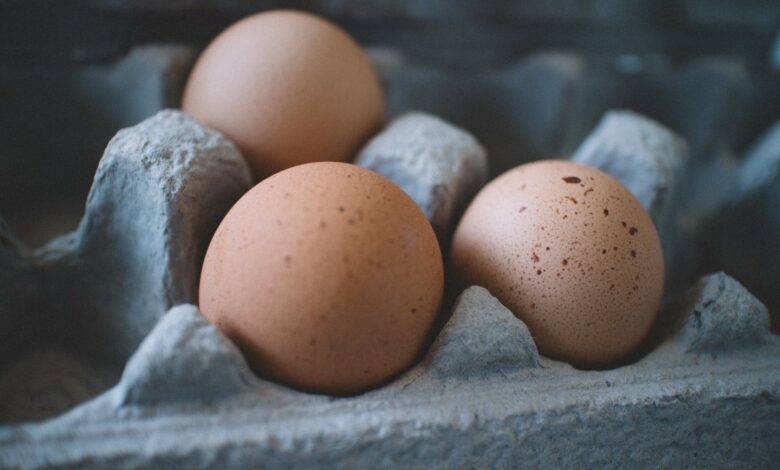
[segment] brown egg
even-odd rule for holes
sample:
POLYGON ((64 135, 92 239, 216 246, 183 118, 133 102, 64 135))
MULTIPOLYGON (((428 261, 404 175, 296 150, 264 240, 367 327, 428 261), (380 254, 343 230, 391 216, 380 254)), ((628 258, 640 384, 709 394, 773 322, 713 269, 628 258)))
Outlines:
POLYGON ((443 290, 443 264, 438 243, 430 224, 415 204, 398 186, 374 172, 349 164, 324 162, 300 165, 281 172, 259 183, 236 203, 219 226, 208 249, 200 281, 200 307, 205 316, 237 344, 257 373, 301 389, 332 394, 352 394, 377 386, 409 366, 419 352, 438 312, 443 290))
POLYGON ((527 324, 541 353, 583 367, 604 367, 616 364, 634 350, 648 332, 659 308, 663 287, 663 261, 661 245, 653 222, 634 196, 615 179, 596 169, 565 161, 542 161, 516 167, 492 181, 480 192, 465 213, 455 233, 452 250, 453 268, 462 285, 477 284, 487 288, 519 318, 527 324))
POLYGON ((256 14, 237 22, 222 33, 207 47, 195 65, 185 89, 182 104, 182 110, 227 135, 238 145, 258 179, 298 164, 316 161, 351 161, 362 144, 383 125, 384 117, 384 99, 378 74, 360 46, 340 28, 324 19, 307 13, 281 10, 256 14))

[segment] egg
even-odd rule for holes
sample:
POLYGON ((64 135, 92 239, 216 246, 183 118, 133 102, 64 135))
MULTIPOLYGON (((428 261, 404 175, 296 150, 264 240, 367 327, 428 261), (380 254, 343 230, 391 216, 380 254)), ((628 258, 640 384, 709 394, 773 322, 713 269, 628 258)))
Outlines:
POLYGON ((541 353, 583 368, 602 368, 617 364, 636 348, 648 332, 659 309, 664 283, 662 248, 653 222, 635 197, 615 179, 596 169, 566 161, 542 161, 519 166, 494 179, 476 196, 459 223, 452 244, 452 266, 461 286, 476 284, 485 287, 528 326, 541 353))
POLYGON ((346 163, 318 162, 289 168, 259 183, 235 204, 220 224, 208 248, 200 279, 199 302, 202 313, 239 347, 258 374, 302 390, 337 395, 355 394, 379 385, 408 367, 418 355, 435 320, 442 299, 444 274, 441 251, 431 225, 413 201, 396 185, 374 172, 346 163))
POLYGON ((198 59, 190 75, 183 94, 182 110, 205 124, 224 133, 236 143, 258 179, 299 164, 317 161, 351 161, 359 149, 384 123, 384 98, 378 74, 361 47, 339 27, 317 16, 301 12, 280 10, 255 14, 232 25, 211 42, 198 59))

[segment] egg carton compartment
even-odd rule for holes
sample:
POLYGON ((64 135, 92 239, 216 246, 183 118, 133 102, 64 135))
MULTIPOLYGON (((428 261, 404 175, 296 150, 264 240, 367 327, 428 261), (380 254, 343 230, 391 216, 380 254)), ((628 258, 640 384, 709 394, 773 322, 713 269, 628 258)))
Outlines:
MULTIPOLYGON (((653 53, 599 55, 581 51, 588 46, 530 52, 425 50, 416 55, 403 46, 418 37, 400 32, 401 42, 369 49, 385 82, 390 126, 366 146, 356 162, 389 176, 416 200, 445 245, 460 210, 487 177, 483 154, 490 156, 490 175, 534 158, 562 157, 599 167, 623 182, 651 213, 662 237, 667 263, 667 306, 641 350, 623 368, 586 372, 539 356, 525 326, 484 289, 468 288, 442 316, 443 327, 423 358, 410 370, 383 387, 356 397, 336 398, 304 394, 254 377, 233 345, 203 319, 193 304, 202 253, 222 215, 251 185, 243 162, 230 141, 176 112, 165 112, 117 135, 105 150, 79 228, 32 252, 15 239, 9 226, 0 225, 0 467, 324 467, 615 466, 629 461, 641 467, 737 465, 769 469, 780 460, 780 345, 769 329, 768 303, 778 329, 778 198, 780 123, 772 125, 780 99, 778 77, 741 56, 725 55, 680 60, 653 53), (443 53, 445 64, 428 60, 443 53)), ((26 181, 58 181, 56 174, 92 176, 98 150, 118 127, 129 126, 176 102, 197 49, 189 46, 146 45, 118 55, 54 70, 35 65, 0 62, 5 89, 20 90, 7 110, 49 118, 34 125, 0 109, 6 136, 26 136, 6 149, 12 172, 0 171, 5 197, 0 212, 35 246, 50 233, 75 228, 80 216, 79 182, 61 180, 61 201, 39 200, 26 181), (63 171, 50 164, 61 159, 28 159, 31 141, 37 142, 31 154, 62 155, 63 171), (42 126, 53 130, 39 139, 42 126)), ((470 18, 475 13, 461 2, 446 5, 380 1, 367 8, 356 2, 324 2, 317 7, 336 17, 388 19, 470 18)), ((568 13, 583 20, 653 16, 662 12, 646 3, 586 2, 568 13)), ((757 6, 738 17, 685 1, 684 16, 717 25, 743 22, 750 27, 773 28, 757 6)), ((539 3, 503 13, 534 20, 564 15, 539 3)), ((162 14, 150 2, 114 2, 113 8, 162 14)), ((197 7, 198 1, 172 5, 168 14, 197 7)), ((219 11, 244 11, 215 0, 209 3, 219 11)))
POLYGON ((0 59, 0 94, 4 105, 0 117, 0 139, 3 149, 3 169, 0 173, 0 187, 4 188, 0 202, 0 212, 15 231, 29 246, 40 247, 54 235, 73 230, 83 215, 85 198, 93 177, 97 163, 107 142, 119 129, 134 125, 164 108, 177 106, 188 71, 197 56, 197 49, 187 45, 159 44, 137 47, 120 56, 80 62, 38 63, 0 59), (30 183, 44 181, 48 191, 42 191, 39 185, 30 183))
MULTIPOLYGON (((540 356, 526 327, 483 288, 471 287, 460 295, 449 318, 419 364, 390 383, 357 397, 339 398, 301 393, 255 377, 236 348, 192 306, 201 256, 220 217, 251 185, 248 168, 231 142, 178 112, 166 110, 111 139, 99 167, 80 227, 28 255, 4 225, 2 250, 4 358, 16 352, 16 360, 0 377, 4 402, 15 404, 2 418, 29 421, 0 427, 0 465, 6 467, 88 466, 114 467, 339 466, 541 466, 608 465, 630 461, 642 466, 672 465, 717 466, 726 461, 767 468, 780 457, 776 437, 780 431, 780 338, 771 334, 768 309, 735 280, 722 272, 703 277, 664 311, 636 362, 609 371, 582 371, 540 356), (41 358, 53 344, 75 353, 60 354, 55 363, 41 358), (19 355, 32 340, 45 348, 19 355), (68 360, 81 374, 64 374, 68 360), (110 387, 124 364, 119 382, 110 387)), ((473 136, 425 113, 411 113, 394 121, 362 149, 357 162, 380 171, 401 184, 446 235, 459 206, 474 193, 486 174, 484 151, 473 136)), ((659 223, 673 207, 673 190, 687 154, 685 142, 661 126, 630 111, 609 113, 574 155, 574 159, 604 168, 633 190, 659 223)))

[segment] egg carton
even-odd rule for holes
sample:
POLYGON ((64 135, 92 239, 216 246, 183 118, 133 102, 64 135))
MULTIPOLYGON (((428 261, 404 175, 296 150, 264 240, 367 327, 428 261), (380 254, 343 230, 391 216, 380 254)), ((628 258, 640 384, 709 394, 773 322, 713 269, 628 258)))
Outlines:
MULTIPOLYGON (((415 366, 378 389, 353 397, 340 398, 302 393, 256 377, 234 345, 204 319, 194 304, 200 263, 212 232, 229 207, 252 185, 247 167, 231 141, 176 111, 164 111, 113 138, 101 160, 80 227, 31 254, 0 224, 0 357, 14 359, 0 374, 0 414, 7 424, 0 427, 0 467, 202 468, 261 467, 578 467, 582 466, 701 467, 732 465, 771 469, 780 459, 780 338, 770 333, 767 307, 724 272, 703 277, 666 307, 641 350, 624 366, 604 371, 584 371, 540 356, 528 328, 484 289, 474 286, 460 294, 441 330, 415 366)), ((461 208, 486 177, 484 149, 469 134, 431 115, 413 112, 393 122, 364 148, 356 162, 383 173, 412 195, 445 240, 461 208)), ((608 170, 637 195, 659 226, 662 237, 674 240, 676 200, 688 150, 683 140, 649 119, 625 110, 608 114, 573 156, 574 160, 608 170)))
MULTIPOLYGON (((491 2, 492 10, 464 2, 321 0, 308 5, 332 18, 389 24, 429 22, 416 36, 400 27, 373 37, 406 45, 417 57, 459 64, 455 69, 419 62, 392 47, 371 52, 387 85, 388 113, 396 117, 412 107, 434 113, 474 132, 489 152, 493 174, 527 160, 569 155, 613 173, 641 198, 661 230, 667 258, 668 298, 676 298, 636 358, 613 371, 583 372, 536 356, 523 328, 484 291, 468 290, 420 364, 390 384, 360 397, 332 399, 302 394, 254 378, 231 346, 190 308, 163 314, 173 304, 193 301, 199 255, 186 259, 202 248, 225 207, 210 191, 235 199, 220 188, 240 184, 242 170, 235 168, 232 184, 206 176, 160 190, 181 177, 155 179, 122 166, 123 179, 108 174, 86 219, 93 225, 31 254, 0 227, 0 423, 0 467, 64 467, 431 466, 615 466, 774 467, 777 462, 777 362, 776 337, 766 335, 762 307, 737 282, 722 273, 706 277, 681 296, 677 295, 704 267, 724 268, 763 300, 780 306, 780 262, 779 123, 746 152, 741 149, 777 114, 780 38, 770 59, 775 75, 762 76, 756 37, 777 31, 775 2, 734 3, 688 0, 679 3, 566 0, 559 2, 491 2), (663 128, 631 112, 609 113, 587 146, 579 144, 609 109, 628 106, 673 128, 687 139, 687 151, 663 128), (571 20, 603 34, 577 36, 576 50, 536 52, 518 59, 518 52, 571 42, 571 20), (648 48, 648 53, 626 53, 605 22, 629 31, 626 51, 648 48), (643 142, 657 137, 676 157, 667 162, 643 142), (679 60, 725 49, 733 56, 679 60), (200 195, 195 205, 176 195, 183 188, 200 195), (647 34, 669 23, 675 35, 647 34), (592 57, 588 54, 612 48, 613 57, 592 57), (145 189, 133 189, 138 181, 151 181, 145 189)), ((52 187, 52 181, 92 178, 94 158, 114 131, 175 103, 196 49, 143 46, 114 62, 107 59, 64 67, 19 67, 15 60, 1 62, 3 167, 0 186, 22 188, 0 204, 29 219, 36 194, 67 196, 69 186, 52 187), (88 161, 73 179, 75 162, 88 161)), ((73 13, 68 6, 45 5, 104 41, 99 46, 125 51, 125 32, 131 22, 115 21, 118 13, 145 18, 143 40, 197 35, 227 18, 212 20, 215 12, 238 16, 269 5, 266 1, 187 0, 161 3, 145 0, 88 1, 97 21, 73 13), (197 11, 208 20, 191 29, 180 27, 197 11)), ((445 244, 458 203, 425 185, 415 198, 434 223, 445 244)), ((414 195, 413 168, 391 162, 387 174, 414 195)), ((40 22, 36 10, 10 9, 10 25, 40 22)), ((72 208, 77 222, 83 202, 67 200, 53 215, 72 208)), ((444 186, 468 199, 455 172, 444 186)), ((411 145, 398 135, 385 141, 388 148, 411 145)), ((172 140, 202 146, 168 129, 172 140)), ((231 173, 225 162, 213 174, 231 173)), ((39 28, 56 39, 56 28, 39 28)), ((377 154, 363 156, 368 167, 377 154)))

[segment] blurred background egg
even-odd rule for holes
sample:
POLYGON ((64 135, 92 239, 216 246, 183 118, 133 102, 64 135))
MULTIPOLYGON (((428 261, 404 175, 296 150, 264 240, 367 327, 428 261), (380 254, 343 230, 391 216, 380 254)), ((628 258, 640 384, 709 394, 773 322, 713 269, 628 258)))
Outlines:
POLYGON ((224 218, 209 246, 202 270, 199 296, 202 313, 236 343, 259 374, 300 389, 331 394, 352 394, 377 386, 409 366, 421 350, 438 311, 443 294, 443 267, 440 249, 431 226, 415 203, 397 186, 380 175, 350 164, 320 161, 287 169, 261 182, 240 199, 224 218))
POLYGON ((566 361, 579 367, 596 368, 614 365, 633 351, 649 331, 660 305, 664 280, 662 248, 652 220, 633 195, 617 181, 599 170, 565 161, 541 161, 516 167, 492 181, 477 196, 465 213, 455 233, 452 249, 452 261, 455 274, 463 286, 475 284, 485 287, 528 326, 541 352, 549 357, 566 361))
POLYGON ((298 164, 316 161, 350 161, 363 143, 382 126, 384 119, 384 98, 378 74, 362 49, 348 34, 335 25, 310 13, 281 10, 255 14, 234 24, 212 41, 199 58, 190 76, 182 98, 182 109, 207 125, 224 133, 238 145, 258 179, 298 164))

